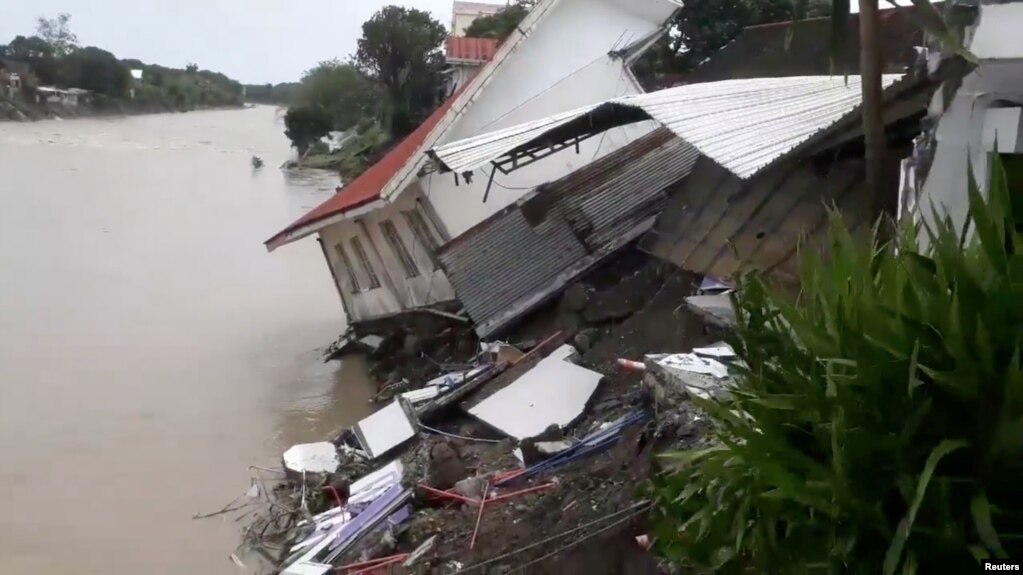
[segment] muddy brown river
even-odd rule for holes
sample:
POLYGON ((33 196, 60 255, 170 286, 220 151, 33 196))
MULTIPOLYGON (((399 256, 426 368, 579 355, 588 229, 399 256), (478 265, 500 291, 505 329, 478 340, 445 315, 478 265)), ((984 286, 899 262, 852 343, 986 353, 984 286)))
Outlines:
POLYGON ((276 169, 290 154, 282 123, 272 107, 96 120, 0 124, 0 574, 212 574, 241 572, 227 557, 237 540, 239 525, 227 519, 192 521, 192 514, 217 510, 248 487, 250 465, 275 465, 282 449, 295 442, 314 440, 369 413, 369 386, 358 362, 322 364, 318 350, 343 330, 344 318, 316 241, 310 239, 268 255, 260 242, 330 194, 335 181, 315 175, 290 176, 276 169), (260 171, 249 165, 253 153, 267 162, 260 171))

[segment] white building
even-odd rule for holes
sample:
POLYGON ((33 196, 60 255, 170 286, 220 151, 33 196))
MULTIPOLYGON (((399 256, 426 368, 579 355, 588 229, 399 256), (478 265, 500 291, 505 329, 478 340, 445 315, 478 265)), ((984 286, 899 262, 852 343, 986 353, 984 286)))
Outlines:
MULTIPOLYGON (((990 175, 991 155, 997 150, 1007 164, 1022 168, 1023 152, 1023 41, 1020 36, 1023 25, 1023 2, 981 3, 975 22, 966 30, 965 45, 980 63, 963 78, 957 88, 950 89, 950 83, 935 92, 928 112, 938 121, 933 133, 922 135, 913 156, 904 161, 900 205, 903 214, 918 220, 931 220, 932 206, 940 213, 950 215, 957 226, 962 226, 968 211, 968 169, 982 190, 986 191, 990 175)), ((947 59, 935 52, 930 59, 932 73, 947 59)))
POLYGON ((453 11, 450 32, 451 36, 463 36, 466 29, 479 17, 493 15, 505 8, 506 4, 498 4, 474 2, 455 1, 453 4, 453 11))
POLYGON ((609 98, 643 92, 629 67, 663 32, 663 26, 680 3, 673 0, 541 0, 475 77, 390 153, 337 194, 265 242, 269 250, 317 233, 350 321, 356 323, 455 300, 457 295, 435 260, 434 248, 461 234, 542 184, 558 179, 651 131, 651 122, 632 124, 574 143, 576 154, 562 154, 557 161, 539 162, 507 174, 493 174, 485 168, 474 171, 470 181, 429 173, 425 151, 438 145, 525 122, 609 98))

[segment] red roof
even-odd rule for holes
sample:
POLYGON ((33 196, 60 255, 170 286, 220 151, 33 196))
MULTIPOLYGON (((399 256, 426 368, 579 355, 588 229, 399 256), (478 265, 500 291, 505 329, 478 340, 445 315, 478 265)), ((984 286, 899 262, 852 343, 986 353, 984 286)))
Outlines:
POLYGON ((380 198, 380 191, 401 168, 409 161, 417 158, 417 152, 432 130, 436 127, 465 87, 469 86, 468 82, 443 103, 411 133, 381 159, 356 178, 338 189, 337 193, 307 213, 265 242, 269 251, 294 239, 286 237, 299 229, 336 215, 341 214, 372 202, 380 198))
POLYGON ((498 41, 495 39, 464 37, 456 37, 452 36, 447 38, 446 51, 446 58, 449 60, 462 60, 478 62, 486 62, 491 60, 497 51, 498 41))

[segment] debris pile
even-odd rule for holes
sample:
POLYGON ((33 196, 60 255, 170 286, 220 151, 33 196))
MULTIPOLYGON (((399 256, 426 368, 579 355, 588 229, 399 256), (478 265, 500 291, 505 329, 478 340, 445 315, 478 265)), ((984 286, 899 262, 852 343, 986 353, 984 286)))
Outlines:
MULTIPOLYGON (((290 575, 321 575, 327 573, 435 573, 496 572, 536 567, 538 572, 659 573, 644 526, 646 506, 639 489, 654 470, 654 451, 698 445, 705 425, 689 396, 712 397, 727 392, 735 353, 725 345, 713 343, 721 337, 689 311, 684 298, 695 291, 691 276, 669 277, 642 267, 615 284, 613 276, 571 289, 559 303, 554 335, 528 340, 540 330, 520 332, 514 343, 473 341, 457 325, 438 330, 433 338, 412 330, 383 338, 351 337, 347 342, 372 355, 380 383, 379 410, 326 442, 292 446, 272 480, 258 476, 255 491, 228 511, 262 506, 246 529, 243 546, 232 556, 237 564, 258 553, 278 572, 290 575), (688 348, 690 353, 653 353, 688 348), (620 290, 625 303, 613 297, 620 290)), ((727 291, 728 286, 705 285, 706 290, 727 291)))

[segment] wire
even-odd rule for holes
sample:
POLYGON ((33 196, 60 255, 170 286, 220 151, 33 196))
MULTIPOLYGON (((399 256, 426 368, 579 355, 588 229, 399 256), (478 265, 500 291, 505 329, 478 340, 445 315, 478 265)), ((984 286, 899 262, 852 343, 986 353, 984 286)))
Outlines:
POLYGON ((442 431, 425 425, 421 423, 418 423, 420 428, 429 432, 447 437, 471 441, 496 444, 501 442, 501 440, 468 437, 442 431))
MULTIPOLYGON (((536 189, 537 185, 524 187, 506 186, 501 184, 495 180, 491 180, 494 185, 500 188, 511 191, 530 191, 536 189)), ((489 180, 490 175, 482 168, 479 169, 489 180)), ((493 172, 494 168, 490 171, 493 172)))
MULTIPOLYGON (((646 511, 649 507, 650 503, 646 501, 641 501, 628 508, 620 510, 596 519, 582 525, 547 538, 492 558, 470 566, 455 572, 453 575, 459 575, 463 573, 467 573, 501 560, 520 554, 529 550, 572 534, 579 531, 600 523, 608 519, 627 513, 634 512, 625 518, 629 519, 646 511)), ((585 540, 585 538, 577 541, 577 543, 585 540)), ((616 525, 622 522, 616 522, 616 525)))
POLYGON ((566 76, 559 79, 536 94, 525 100, 498 117, 477 129, 477 133, 482 133, 489 127, 505 118, 525 105, 545 94, 563 82, 567 81, 568 79, 597 62, 607 57, 607 54, 602 54, 589 62, 578 68, 566 76))
POLYGON ((582 543, 604 533, 633 519, 645 511, 645 508, 610 524, 594 532, 561 547, 552 552, 519 566, 512 570, 510 573, 516 573, 522 571, 531 566, 542 562, 582 543))

